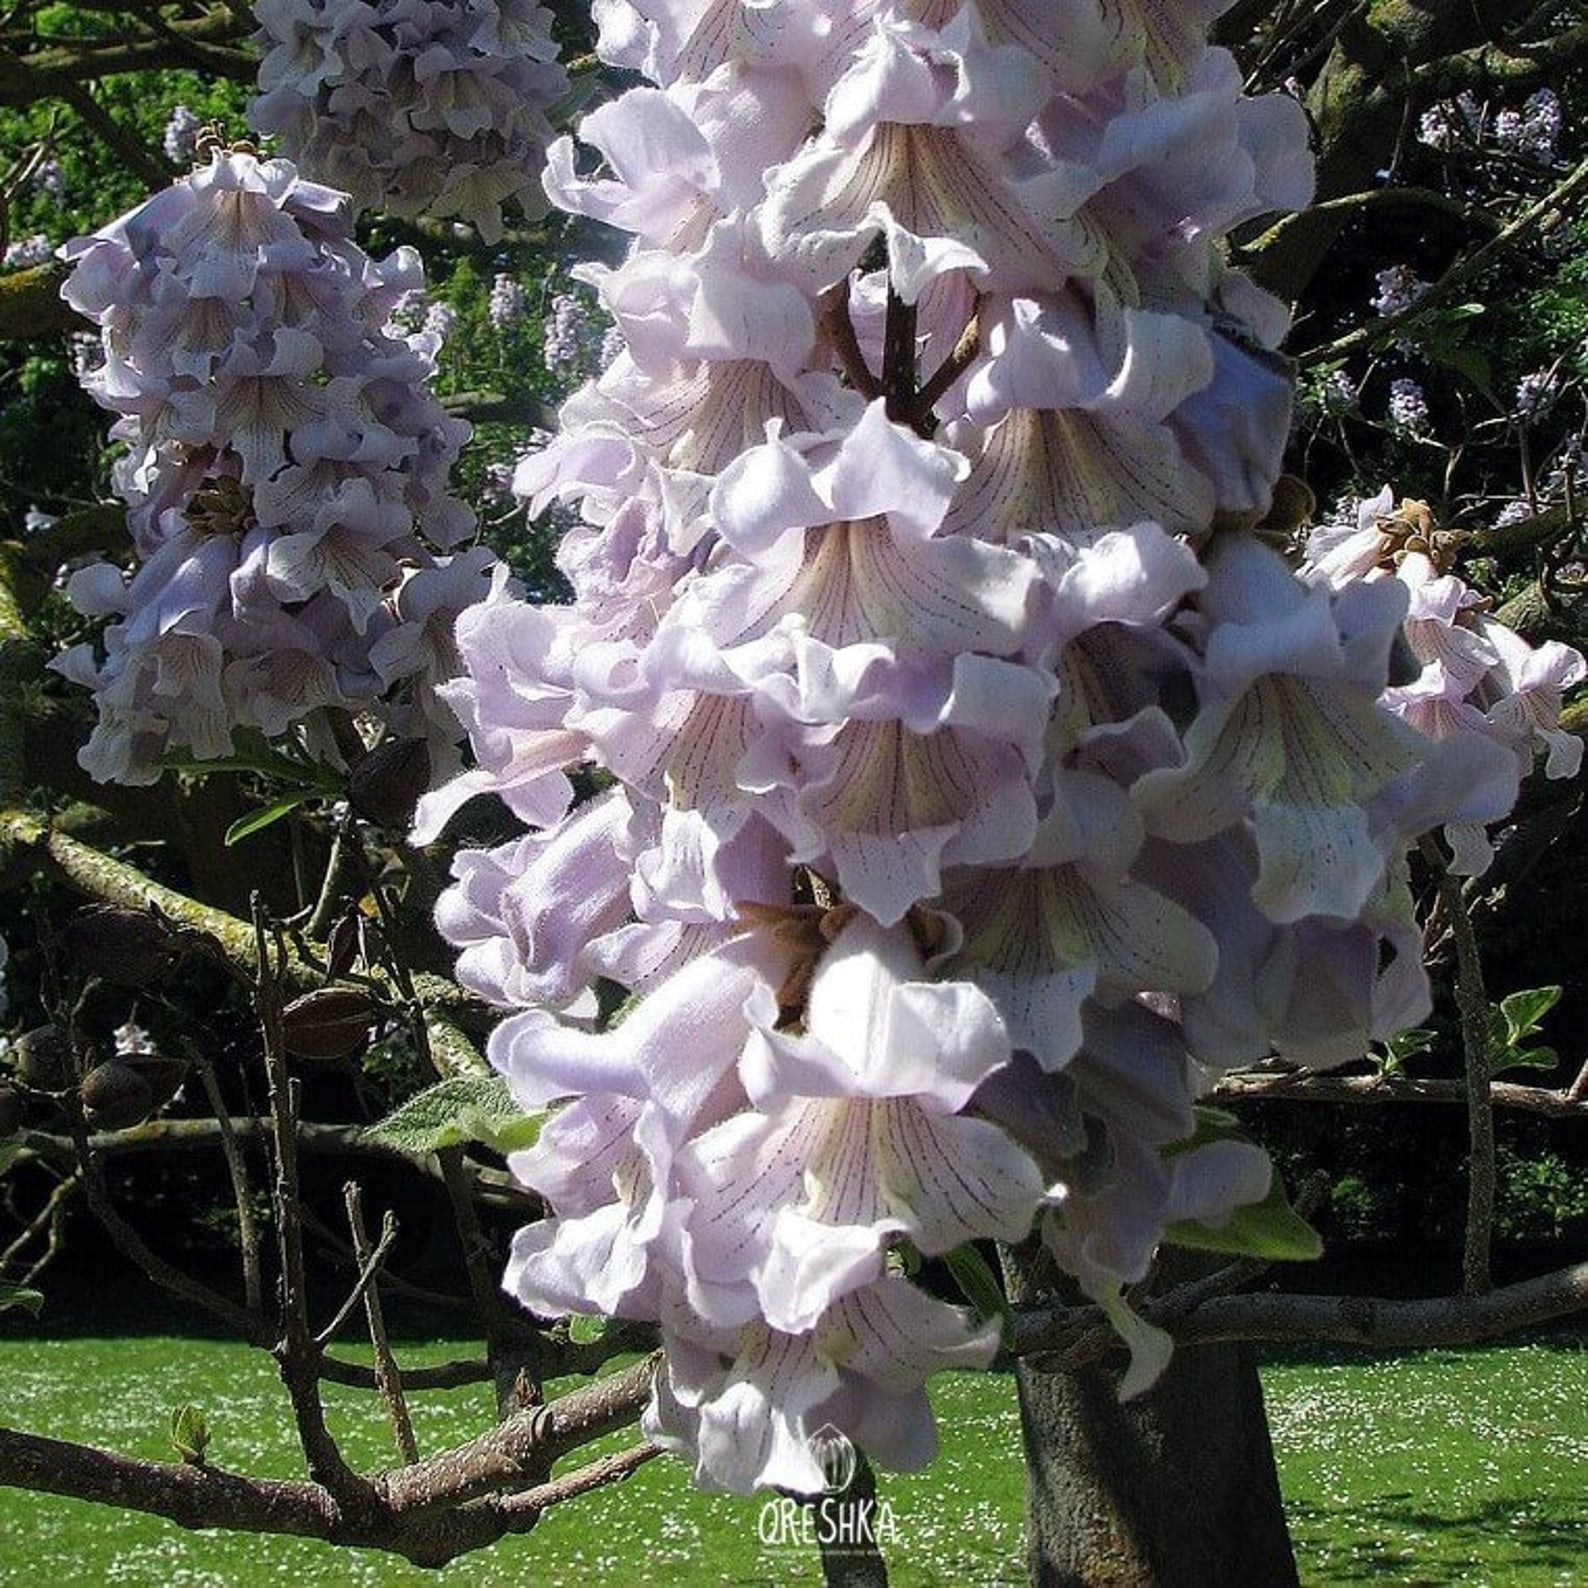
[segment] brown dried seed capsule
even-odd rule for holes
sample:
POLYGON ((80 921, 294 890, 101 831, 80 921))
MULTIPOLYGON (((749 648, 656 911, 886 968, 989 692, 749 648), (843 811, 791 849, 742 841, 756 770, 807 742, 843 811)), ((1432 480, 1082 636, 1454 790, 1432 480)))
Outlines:
POLYGON ((0 1085, 0 1138, 12 1136, 20 1130, 22 1122, 22 1106, 20 1096, 13 1087, 0 1085))
POLYGON ((127 1129, 140 1123, 152 1113, 154 1106, 152 1090, 144 1077, 122 1060, 111 1060, 97 1066, 84 1077, 81 1088, 85 1120, 91 1129, 109 1131, 127 1129))
POLYGON ((353 988, 329 987, 310 992, 293 1001, 283 1012, 282 1028, 285 1045, 290 1055, 310 1061, 331 1061, 348 1057, 364 1046, 376 1014, 375 1005, 366 994, 353 988))
POLYGON ((154 1108, 160 1107, 171 1100, 185 1079, 188 1066, 184 1061, 156 1052, 123 1054, 118 1061, 139 1075, 149 1087, 154 1108))
POLYGON ((76 1066, 71 1042, 65 1031, 52 1023, 26 1032, 12 1045, 22 1080, 29 1086, 44 1092, 63 1092, 69 1090, 76 1080, 76 1066))
POLYGON ((125 987, 140 987, 163 978, 181 956, 181 948, 164 922, 149 912, 115 906, 90 907, 76 913, 61 932, 61 944, 67 958, 80 970, 125 987))
POLYGON ((411 823, 418 800, 428 789, 431 776, 431 762, 428 748, 422 739, 391 738, 378 745, 361 760, 350 774, 348 789, 349 802, 359 815, 391 830, 405 830, 411 823))

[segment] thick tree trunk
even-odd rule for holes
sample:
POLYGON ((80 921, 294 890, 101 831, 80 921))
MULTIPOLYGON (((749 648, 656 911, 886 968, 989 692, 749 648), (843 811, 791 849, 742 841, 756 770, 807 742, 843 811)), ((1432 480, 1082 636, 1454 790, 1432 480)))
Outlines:
POLYGON ((1028 1565, 1036 1588, 1285 1588, 1298 1582, 1253 1353, 1245 1346, 1219 1344, 1179 1349, 1155 1389, 1127 1405, 1117 1401, 1118 1371, 1044 1372, 1024 1362, 1017 1369, 1027 1474, 1028 1565))

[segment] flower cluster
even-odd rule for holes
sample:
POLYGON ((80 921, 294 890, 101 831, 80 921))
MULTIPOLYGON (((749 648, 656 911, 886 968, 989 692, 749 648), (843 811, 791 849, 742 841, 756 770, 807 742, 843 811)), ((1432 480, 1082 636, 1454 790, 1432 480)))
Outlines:
POLYGON ((491 555, 480 547, 449 556, 473 531, 472 514, 448 492, 448 472, 469 429, 444 415, 427 389, 436 345, 422 336, 401 340, 384 330, 396 299, 419 284, 419 259, 410 249, 375 262, 353 243, 347 196, 302 180, 289 163, 217 151, 209 163, 95 234, 61 250, 75 265, 62 296, 101 328, 105 361, 83 378, 98 403, 121 416, 111 434, 127 445, 114 473, 136 546, 134 572, 98 562, 76 573, 68 590, 82 612, 110 617, 101 653, 84 643, 57 660, 57 669, 95 691, 100 720, 81 761, 100 780, 152 782, 173 748, 200 759, 230 754, 238 728, 275 736, 301 723, 317 756, 338 759, 324 713, 377 711, 396 731, 430 740, 438 773, 455 766, 454 728, 430 691, 454 666, 450 620, 489 587, 491 555))
POLYGON ((473 794, 497 794, 532 833, 458 858, 437 917, 468 987, 508 1012, 489 1048, 524 1108, 555 1111, 513 1169, 553 1210, 516 1239, 506 1284, 541 1315, 600 1312, 659 1323, 667 1351, 648 1421, 713 1486, 820 1486, 806 1435, 831 1422, 886 1465, 917 1466, 933 1453, 927 1375, 991 1358, 998 1329, 913 1283, 914 1258, 1039 1229, 1060 1263, 1114 1315, 1134 1354, 1127 1390, 1150 1383, 1168 1348, 1122 1301, 1177 1223, 1220 1225, 1270 1189, 1267 1157, 1246 1142, 1196 1139, 1195 1099, 1223 1069, 1277 1052, 1304 1063, 1339 1063, 1428 1007, 1404 858, 1418 833, 1508 810, 1521 768, 1511 753, 1450 754, 1380 704, 1409 597, 1398 580, 1306 584, 1254 529, 1270 510, 1292 407, 1284 308, 1226 263, 1230 228, 1310 198, 1305 115, 1289 95, 1247 99, 1233 58, 1206 43, 1206 5, 1052 6, 1032 0, 804 0, 779 6, 612 0, 600 8, 602 57, 649 80, 591 115, 549 155, 546 188, 560 206, 632 234, 622 265, 588 271, 626 346, 565 408, 558 437, 519 466, 520 494, 580 509, 559 556, 573 603, 536 607, 498 588, 457 625, 465 673, 448 690, 479 764, 420 806, 421 842, 473 794), (597 989, 615 982, 631 995, 621 1019, 601 1021, 597 989), (601 792, 575 805, 569 769, 583 763, 601 792))
POLYGON ((257 0, 253 8, 264 56, 250 118, 257 131, 278 136, 284 152, 312 176, 350 192, 358 205, 406 216, 460 217, 491 243, 502 237, 502 207, 512 201, 532 215, 544 209, 537 178, 553 131, 546 112, 569 87, 551 30, 551 11, 531 0, 353 0, 352 4, 328 5, 319 0, 257 0))
POLYGON ((1563 110, 1558 96, 1549 88, 1542 88, 1531 94, 1520 109, 1504 108, 1490 116, 1487 108, 1469 91, 1464 90, 1452 100, 1439 102, 1424 111, 1418 121, 1418 138, 1425 146, 1444 151, 1479 142, 1487 132, 1502 150, 1544 163, 1555 159, 1564 123, 1563 110))
MULTIPOLYGON (((1549 778, 1574 778, 1581 767, 1583 742, 1560 727, 1564 692, 1588 678, 1588 668, 1578 651, 1552 640, 1535 647, 1487 611, 1487 602, 1450 570, 1452 541, 1437 531, 1426 503, 1408 500, 1397 503, 1388 485, 1378 496, 1358 502, 1351 518, 1313 531, 1302 577, 1343 589, 1355 581, 1395 578, 1410 592, 1404 637, 1416 665, 1412 676, 1385 690, 1383 706, 1454 756, 1466 756, 1475 769, 1485 765, 1500 791, 1531 770, 1536 754, 1545 755, 1544 773, 1549 778), (1515 763, 1512 768, 1493 752, 1497 746, 1515 763)), ((1454 853, 1452 869, 1467 874, 1482 874, 1493 857, 1481 816, 1457 812, 1444 825, 1454 853)))

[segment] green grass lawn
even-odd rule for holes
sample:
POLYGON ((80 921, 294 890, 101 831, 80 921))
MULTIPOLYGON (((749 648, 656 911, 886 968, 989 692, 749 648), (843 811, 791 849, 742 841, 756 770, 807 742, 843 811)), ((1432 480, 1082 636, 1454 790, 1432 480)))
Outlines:
MULTIPOLYGON (((1306 1583, 1565 1585, 1588 1581, 1588 1549, 1581 1529, 1588 1463, 1588 1353, 1568 1338, 1545 1343, 1369 1361, 1330 1357, 1274 1361, 1263 1374, 1290 1517, 1306 1583)), ((272 1364, 256 1353, 214 1341, 137 1337, 46 1342, 0 1338, 0 1416, 7 1424, 167 1460, 169 1412, 187 1400, 202 1406, 212 1429, 216 1464, 259 1474, 298 1475, 272 1364)), ((529 1588, 629 1588, 630 1584, 809 1583, 820 1579, 813 1557, 769 1552, 757 1540, 758 1501, 690 1494, 682 1464, 662 1457, 625 1484, 580 1499, 551 1514, 537 1531, 439 1573, 444 1582, 529 1588)), ((78 1503, 0 1489, 0 1584, 171 1585, 422 1583, 438 1579, 386 1556, 336 1551, 308 1541, 189 1534, 166 1524, 78 1503)), ((892 1577, 901 1586, 1023 1582, 1017 1410, 1009 1377, 954 1377, 934 1386, 944 1454, 926 1475, 883 1479, 898 1525, 892 1577)), ((480 1388, 415 1398, 416 1430, 427 1453, 481 1428, 489 1397, 480 1388)), ((385 1423, 371 1396, 330 1388, 333 1423, 355 1465, 391 1460, 385 1423)), ((410 1364, 457 1354, 449 1345, 405 1349, 410 1364)))

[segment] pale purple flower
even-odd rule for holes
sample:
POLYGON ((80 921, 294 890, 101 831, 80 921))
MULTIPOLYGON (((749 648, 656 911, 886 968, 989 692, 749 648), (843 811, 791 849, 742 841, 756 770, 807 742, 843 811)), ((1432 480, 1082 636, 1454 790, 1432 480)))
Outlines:
POLYGON ((1408 377, 1397 377, 1391 383, 1387 417, 1392 427, 1414 437, 1423 437, 1431 433, 1432 422, 1423 388, 1418 382, 1408 377))
POLYGON ((235 729, 297 734, 310 755, 338 759, 323 709, 379 713, 395 731, 427 739, 437 776, 454 771, 456 727, 433 699, 438 674, 452 669, 451 617, 487 589, 489 552, 444 557, 473 527, 468 510, 447 491, 447 475, 468 428, 442 414, 425 386, 432 369, 424 350, 384 333, 396 300, 419 284, 417 256, 407 249, 375 262, 354 245, 345 196, 302 180, 290 164, 226 152, 93 236, 68 243, 67 301, 102 326, 103 362, 82 377, 97 402, 121 416, 112 434, 128 444, 115 475, 139 558, 129 577, 102 563, 76 574, 68 591, 84 611, 110 616, 101 654, 80 646, 55 664, 95 692, 100 720, 82 761, 101 780, 153 782, 172 749, 202 760, 230 754, 235 729))
POLYGON ((197 138, 201 123, 199 117, 184 104, 179 103, 173 108, 163 133, 162 146, 167 159, 177 166, 192 163, 196 154, 197 138))
POLYGON ((263 55, 250 120, 259 131, 279 137, 283 151, 308 173, 347 190, 357 205, 405 216, 459 217, 491 244, 503 236, 503 206, 511 203, 533 217, 545 208, 538 177, 552 129, 546 113, 569 86, 551 31, 552 13, 543 6, 486 0, 379 0, 350 7, 329 7, 312 0, 261 0, 254 8, 263 55))
POLYGON ((1402 313, 1416 303, 1428 290, 1429 284, 1421 279, 1410 266, 1395 265, 1378 272, 1376 276, 1377 291, 1371 300, 1371 307, 1380 315, 1386 317, 1402 313))
POLYGON ((491 323, 498 330, 504 330, 523 317, 526 307, 523 289, 511 275, 499 274, 494 278, 489 298, 488 311, 491 323))
POLYGON ((49 237, 41 232, 8 243, 4 251, 3 264, 6 269, 21 270, 47 263, 54 255, 54 246, 49 237))
POLYGON ((1517 413, 1528 419, 1538 418, 1548 411, 1559 392, 1559 378, 1555 369, 1536 370, 1522 377, 1515 391, 1514 402, 1517 413))

